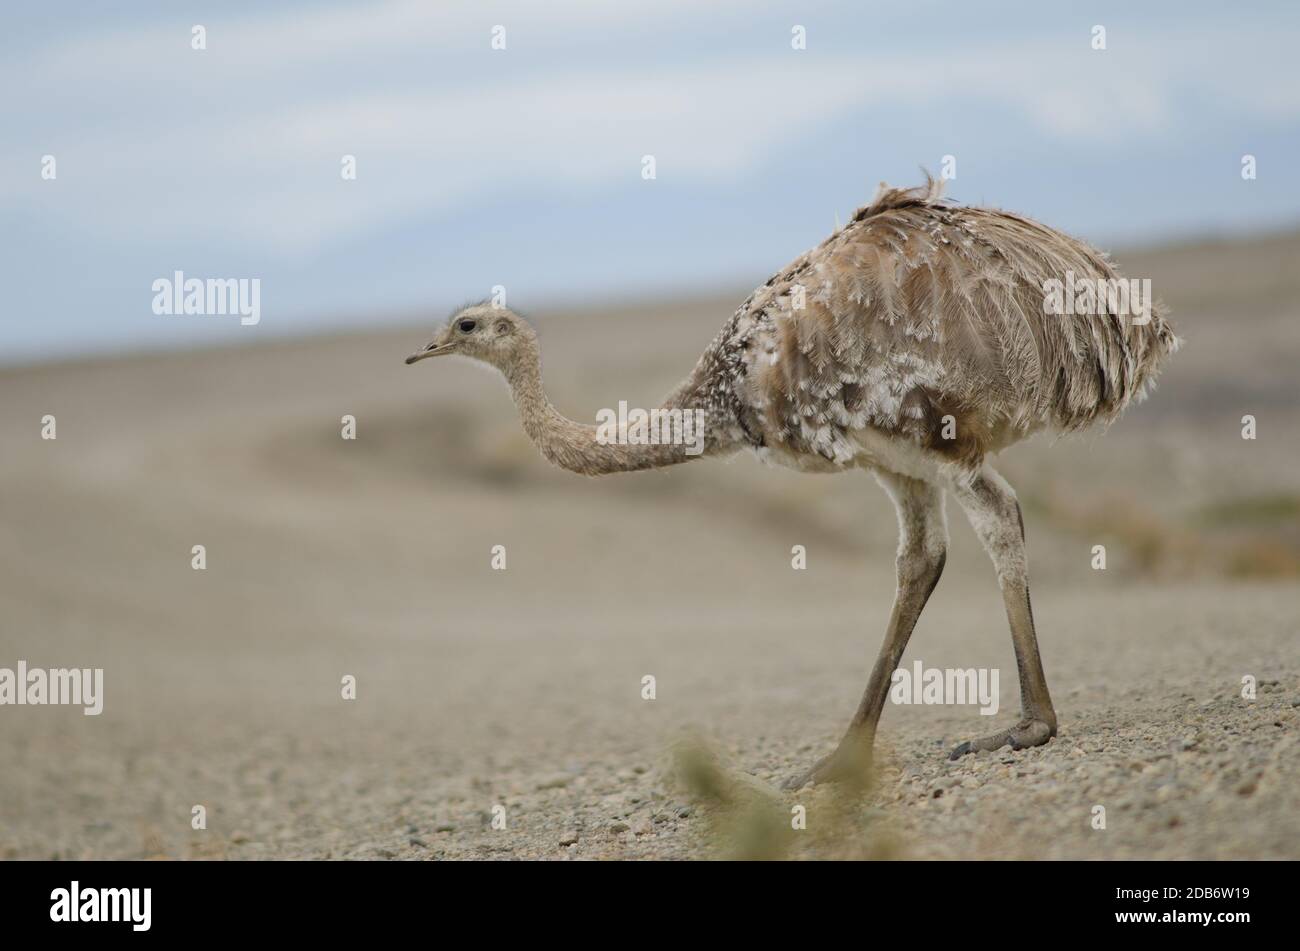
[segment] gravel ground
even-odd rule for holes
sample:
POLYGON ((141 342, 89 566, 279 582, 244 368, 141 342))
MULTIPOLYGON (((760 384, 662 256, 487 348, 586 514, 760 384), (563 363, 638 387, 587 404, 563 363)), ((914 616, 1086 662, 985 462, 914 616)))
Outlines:
MULTIPOLYGON (((826 787, 779 793, 779 781, 829 747, 857 689, 850 659, 867 648, 847 635, 808 670, 772 647, 785 637, 779 618, 766 638, 743 626, 755 643, 731 680, 704 661, 727 653, 686 629, 663 647, 658 700, 642 701, 627 662, 628 644, 600 646, 593 637, 539 634, 530 644, 492 644, 456 652, 455 669, 433 678, 435 648, 410 649, 407 668, 362 672, 360 698, 351 703, 326 699, 330 674, 313 663, 297 675, 323 684, 318 696, 272 669, 250 678, 244 666, 209 655, 196 665, 206 682, 249 683, 234 690, 155 688, 149 700, 108 720, 113 694, 99 723, 70 710, 22 710, 27 728, 6 733, 5 855, 12 857, 457 858, 681 858, 727 856, 978 858, 1294 858, 1300 855, 1300 671, 1262 658, 1294 658, 1293 636, 1281 620, 1296 609, 1294 592, 1267 587, 1252 592, 1252 638, 1237 637, 1208 658, 1184 639, 1125 650, 1126 635, 1096 631, 1098 643, 1082 644, 1088 621, 1072 620, 1044 640, 1062 717, 1061 735, 1044 748, 978 754, 950 763, 945 750, 987 726, 976 712, 933 707, 891 707, 885 712, 876 785, 850 802, 826 787), (682 765, 702 753, 740 793, 725 802, 704 794, 682 765), (555 688, 570 658, 586 655, 580 680, 555 688), (189 830, 190 808, 199 802, 209 809, 207 830, 189 830), (1255 701, 1242 699, 1237 681, 1251 671, 1260 681, 1255 701), (786 832, 795 805, 806 809, 806 829, 786 832), (612 698, 605 685, 623 677, 625 698, 612 698), (1097 806, 1105 808, 1105 829, 1092 828, 1097 806), (588 714, 603 699, 603 720, 588 714), (1225 671, 1212 679, 1197 667, 1225 671)), ((971 664, 1006 650, 994 623, 986 635, 961 622, 966 598, 935 596, 936 617, 916 638, 936 658, 974 642, 971 664)), ((1162 599, 1181 605, 1168 630, 1196 622, 1213 629, 1223 590, 1134 591, 1111 600, 1120 625, 1162 599)), ((1044 597, 1045 613, 1080 618, 1084 596, 1044 597)), ((999 723, 1015 708, 1014 687, 1005 686, 999 723)), ((150 688, 129 682, 118 689, 137 699, 150 688)))

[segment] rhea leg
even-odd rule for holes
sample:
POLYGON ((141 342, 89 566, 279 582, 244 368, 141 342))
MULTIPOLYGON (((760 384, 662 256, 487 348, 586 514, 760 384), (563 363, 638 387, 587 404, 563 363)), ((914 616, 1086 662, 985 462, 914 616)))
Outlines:
POLYGON ((1014 727, 961 744, 952 750, 950 759, 978 750, 993 750, 1008 745, 1016 749, 1046 744, 1057 732, 1057 722, 1044 675, 1033 622, 1028 585, 1023 518, 1014 492, 1003 478, 986 466, 981 472, 954 482, 953 491, 994 563, 1007 612, 1018 669, 1021 694, 1022 718, 1014 727))
POLYGON ((894 603, 883 643, 858 708, 845 735, 834 753, 820 761, 810 770, 793 778, 784 785, 789 789, 798 789, 810 782, 821 782, 860 777, 868 766, 877 725, 890 686, 892 674, 899 664, 916 623, 942 572, 946 556, 947 538, 942 489, 924 482, 890 473, 878 472, 876 476, 896 504, 900 533, 897 560, 897 585, 894 603))

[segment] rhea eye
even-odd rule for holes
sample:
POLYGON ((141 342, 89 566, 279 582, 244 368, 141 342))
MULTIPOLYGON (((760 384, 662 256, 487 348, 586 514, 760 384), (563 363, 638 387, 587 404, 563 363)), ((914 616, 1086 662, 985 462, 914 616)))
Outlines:
POLYGON ((464 333, 471 333, 477 326, 476 321, 468 319, 459 322, 458 325, 459 330, 464 333))

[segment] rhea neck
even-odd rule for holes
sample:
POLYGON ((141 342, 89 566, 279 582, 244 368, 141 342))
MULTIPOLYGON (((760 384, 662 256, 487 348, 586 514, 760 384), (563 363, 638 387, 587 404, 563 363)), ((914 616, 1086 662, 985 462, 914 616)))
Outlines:
MULTIPOLYGON (((687 454, 687 445, 681 443, 635 444, 598 440, 598 427, 569 419, 557 411, 546 395, 542 380, 540 354, 535 344, 503 371, 509 385, 527 435, 549 461, 567 470, 584 475, 597 475, 664 467, 689 461, 700 456, 687 454)), ((682 407, 674 396, 664 408, 682 407)))

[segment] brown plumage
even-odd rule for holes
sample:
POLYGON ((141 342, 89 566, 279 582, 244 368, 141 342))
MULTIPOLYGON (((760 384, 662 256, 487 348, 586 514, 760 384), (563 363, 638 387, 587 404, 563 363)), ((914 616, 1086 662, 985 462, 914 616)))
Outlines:
POLYGON ((1038 745, 1056 735, 1057 723, 1040 661, 1029 601, 1023 522, 1014 491, 989 465, 986 457, 1040 430, 1067 432, 1110 421, 1149 391, 1164 359, 1179 343, 1160 307, 1146 297, 1146 309, 1131 314, 1120 276, 1103 254, 1078 240, 1011 212, 950 205, 930 179, 916 190, 885 187, 842 228, 757 289, 730 319, 662 409, 704 413, 704 438, 697 455, 683 442, 660 442, 567 420, 545 398, 536 334, 516 313, 484 303, 462 309, 409 363, 451 352, 473 357, 499 368, 510 385, 527 433, 551 462, 583 475, 663 467, 748 447, 773 463, 827 473, 858 467, 873 472, 895 501, 900 529, 897 594, 885 641, 850 729, 835 752, 791 784, 853 776, 868 758, 889 682, 946 559, 945 490, 958 499, 994 563, 1011 627, 1022 692, 1023 718, 1012 728, 960 745, 954 752, 1038 745), (1083 312, 1061 311, 1062 285, 1083 287, 1083 312))
POLYGON ((914 190, 885 188, 844 227, 756 290, 726 325, 676 400, 704 394, 738 424, 737 440, 787 456, 815 455, 835 467, 854 464, 859 454, 851 434, 866 427, 977 464, 982 457, 1043 428, 1067 432, 1112 419, 1147 392, 1161 361, 1178 343, 1158 306, 1144 324, 1106 309, 1097 316, 1045 314, 1044 283, 1073 273, 1080 280, 1120 280, 1120 275, 1100 252, 1062 233, 1006 211, 953 206, 941 200, 937 182, 914 190), (954 417, 955 437, 944 438, 943 417, 954 417))

